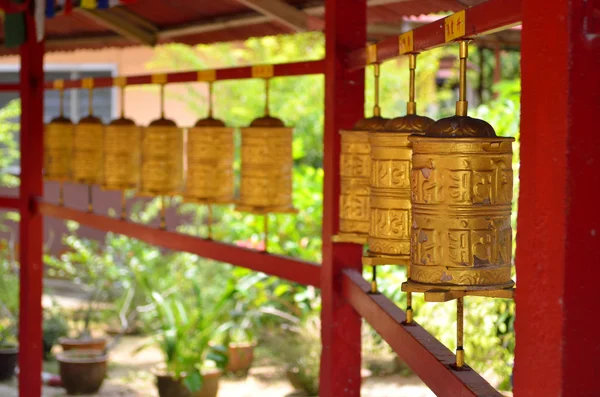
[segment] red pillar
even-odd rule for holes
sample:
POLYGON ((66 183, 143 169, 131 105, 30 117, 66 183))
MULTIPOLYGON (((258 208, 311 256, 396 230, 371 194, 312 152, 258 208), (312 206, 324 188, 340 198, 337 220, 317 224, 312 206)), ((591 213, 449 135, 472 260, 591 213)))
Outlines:
POLYGON ((322 349, 320 380, 320 397, 360 396, 360 378, 361 355, 361 318, 341 295, 341 271, 345 268, 361 269, 362 246, 354 244, 333 243, 331 237, 338 232, 340 183, 339 178, 340 144, 339 130, 350 127, 364 115, 364 70, 346 72, 343 66, 343 59, 348 51, 366 46, 366 0, 326 0, 326 50, 325 101, 324 165, 323 262, 321 281, 322 303, 322 349))
POLYGON ((518 280, 516 330, 515 397, 575 397, 599 395, 600 347, 598 308, 598 288, 600 277, 600 213, 597 197, 600 186, 600 138, 598 118, 600 106, 600 36, 595 32, 594 9, 598 10, 599 2, 581 0, 523 0, 522 70, 521 175, 516 264, 518 280))
POLYGON ((21 46, 20 96, 21 100, 21 128, 20 135, 21 157, 21 174, 20 197, 21 208, 20 233, 20 293, 19 340, 20 344, 19 363, 20 372, 19 395, 23 397, 37 397, 41 395, 42 349, 42 287, 43 267, 42 260, 43 218, 36 209, 36 200, 43 195, 42 165, 43 149, 43 105, 44 89, 43 54, 44 48, 43 43, 36 43, 35 26, 32 9, 26 15, 27 29, 27 42, 21 46))

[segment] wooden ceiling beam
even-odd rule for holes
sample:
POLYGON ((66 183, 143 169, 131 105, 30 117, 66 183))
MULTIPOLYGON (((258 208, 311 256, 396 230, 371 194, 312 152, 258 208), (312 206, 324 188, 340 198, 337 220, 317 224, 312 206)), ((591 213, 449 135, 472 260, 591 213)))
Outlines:
POLYGON ((248 7, 297 32, 304 32, 309 30, 308 15, 304 12, 281 0, 236 0, 240 3, 248 7))
POLYGON ((154 31, 145 28, 136 23, 134 18, 139 18, 138 16, 134 17, 125 17, 110 10, 96 10, 92 9, 76 8, 77 12, 84 16, 126 38, 147 46, 154 46, 158 40, 157 34, 159 29, 155 27, 154 31))

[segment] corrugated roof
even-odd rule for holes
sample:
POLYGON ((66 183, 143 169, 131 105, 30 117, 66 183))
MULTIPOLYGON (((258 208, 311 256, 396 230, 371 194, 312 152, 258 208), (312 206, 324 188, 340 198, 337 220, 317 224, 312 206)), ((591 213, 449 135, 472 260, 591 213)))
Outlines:
MULTIPOLYGON (((48 52, 100 48, 116 46, 140 45, 140 41, 123 37, 123 32, 113 28, 99 17, 105 16, 124 20, 136 30, 147 34, 147 37, 157 38, 156 43, 178 42, 188 44, 194 44, 241 40, 251 37, 273 35, 294 32, 290 27, 273 20, 268 16, 244 6, 242 1, 234 0, 144 0, 132 4, 99 11, 97 17, 76 11, 68 15, 61 15, 46 21, 46 46, 48 52)), ((481 0, 369 0, 368 20, 370 24, 384 23, 388 29, 381 33, 374 33, 374 38, 380 38, 395 29, 400 30, 404 17, 459 10, 467 4, 481 0)), ((288 0, 287 3, 310 15, 311 20, 323 18, 324 0, 288 0)), ((14 54, 17 50, 0 47, 0 54, 14 54)), ((310 24, 309 28, 321 26, 317 23, 310 24)))

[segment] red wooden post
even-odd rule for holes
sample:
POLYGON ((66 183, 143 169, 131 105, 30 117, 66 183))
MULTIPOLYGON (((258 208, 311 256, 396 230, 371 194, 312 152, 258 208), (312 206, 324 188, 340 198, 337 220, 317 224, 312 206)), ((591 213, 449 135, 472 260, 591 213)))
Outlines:
POLYGON ((340 144, 339 129, 349 128, 364 115, 364 70, 349 72, 344 69, 343 60, 349 50, 365 47, 366 39, 366 0, 326 0, 326 50, 324 161, 323 259, 321 279, 322 303, 322 349, 320 380, 320 397, 360 396, 360 378, 361 355, 361 318, 341 295, 341 287, 342 269, 347 268, 361 270, 362 247, 355 244, 333 244, 331 237, 338 232, 340 183, 339 178, 340 144))
POLYGON ((20 227, 20 293, 19 338, 20 345, 19 362, 20 373, 19 395, 23 397, 39 397, 41 393, 42 349, 42 289, 43 267, 42 260, 43 220, 42 215, 37 212, 35 203, 43 194, 42 166, 43 150, 43 119, 44 75, 43 66, 44 44, 36 42, 35 26, 32 3, 26 15, 27 31, 27 42, 21 46, 20 94, 21 98, 21 129, 20 133, 21 161, 20 210, 21 214, 20 227))
POLYGON ((596 198, 600 182, 600 139, 598 117, 600 110, 600 37, 592 31, 595 7, 598 11, 598 3, 584 0, 523 0, 522 64, 521 187, 518 224, 517 275, 518 280, 516 334, 515 397, 574 397, 599 395, 600 347, 598 340, 598 288, 600 277, 600 212, 596 198))

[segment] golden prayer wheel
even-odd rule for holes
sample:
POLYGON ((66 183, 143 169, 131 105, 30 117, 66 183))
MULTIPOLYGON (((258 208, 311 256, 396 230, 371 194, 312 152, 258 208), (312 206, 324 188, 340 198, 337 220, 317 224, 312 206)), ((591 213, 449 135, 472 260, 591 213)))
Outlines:
POLYGON ((72 178, 73 182, 88 185, 88 210, 92 212, 92 186, 98 184, 102 184, 103 162, 103 143, 105 126, 98 117, 93 116, 93 89, 91 85, 92 80, 88 80, 88 83, 84 85, 89 87, 89 115, 81 119, 74 129, 73 146, 72 178))
MULTIPOLYGON (((183 129, 179 128, 174 121, 165 118, 163 108, 160 118, 150 123, 148 127, 143 129, 141 151, 141 162, 139 195, 146 196, 169 196, 181 194, 184 186, 183 163, 183 129)), ((161 98, 165 95, 161 91, 161 98)))
POLYGON ((255 119, 249 127, 241 129, 242 138, 240 196, 236 207, 238 211, 265 215, 265 251, 267 243, 268 213, 296 213, 292 199, 293 173, 293 156, 292 152, 293 134, 293 128, 285 127, 283 120, 269 116, 268 79, 265 79, 267 95, 265 109, 265 116, 255 119))
POLYGON ((140 158, 141 128, 135 124, 133 120, 126 118, 122 115, 119 119, 113 120, 106 128, 104 142, 104 178, 102 187, 107 190, 119 190, 136 189, 139 183, 140 173, 140 158))
POLYGON ((468 53, 468 41, 460 41, 460 94, 455 116, 439 120, 429 127, 425 135, 414 135, 409 138, 413 145, 411 182, 413 223, 410 280, 402 286, 404 291, 425 292, 425 299, 429 301, 443 301, 457 299, 458 326, 457 333, 457 367, 464 366, 463 335, 463 298, 468 295, 495 297, 512 297, 511 262, 512 251, 511 208, 513 189, 512 150, 512 138, 497 137, 493 127, 485 121, 467 117, 466 84, 466 61, 468 53))
POLYGON ((366 258, 369 264, 393 264, 406 265, 410 263, 411 202, 410 179, 412 147, 408 137, 412 134, 421 134, 435 121, 427 117, 416 115, 415 90, 414 86, 416 62, 416 54, 409 54, 410 80, 410 96, 407 105, 407 115, 395 118, 387 122, 381 131, 372 131, 369 135, 371 169, 370 188, 370 225, 368 239, 368 254, 366 258))
POLYGON ((44 140, 44 180, 60 182, 59 195, 59 204, 63 205, 63 199, 62 184, 67 181, 70 181, 72 176, 73 146, 74 126, 72 121, 64 116, 64 93, 62 87, 60 90, 60 115, 49 123, 45 125, 44 140))
POLYGON ((141 128, 136 125, 134 121, 125 117, 124 110, 124 96, 125 86, 121 86, 121 114, 120 118, 112 121, 105 129, 104 146, 104 167, 102 188, 106 190, 118 190, 122 192, 122 219, 126 218, 126 207, 125 190, 138 188, 140 176, 141 146, 141 128))
POLYGON ((188 129, 187 140, 187 171, 185 197, 186 201, 208 205, 208 238, 212 238, 212 205, 232 203, 234 195, 234 177, 233 173, 234 151, 234 129, 226 127, 223 121, 213 118, 212 109, 212 81, 209 85, 209 117, 199 120, 194 127, 188 129))
POLYGON ((332 239, 337 242, 345 242, 363 244, 367 242, 370 226, 370 195, 371 165, 369 135, 376 131, 383 131, 389 120, 380 116, 379 97, 379 64, 374 64, 375 90, 375 101, 373 117, 363 119, 357 122, 352 130, 340 130, 341 140, 340 169, 340 186, 339 233, 332 239))

